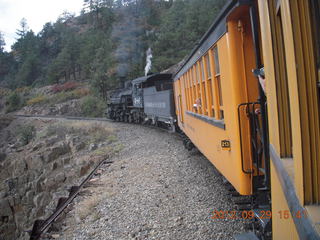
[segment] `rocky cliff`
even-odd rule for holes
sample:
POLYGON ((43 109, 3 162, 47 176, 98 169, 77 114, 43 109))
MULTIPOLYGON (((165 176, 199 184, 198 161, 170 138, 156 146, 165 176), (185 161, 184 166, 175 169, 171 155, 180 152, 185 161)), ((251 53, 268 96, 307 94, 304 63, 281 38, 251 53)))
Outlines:
POLYGON ((115 140, 112 129, 106 129, 97 123, 88 123, 48 119, 31 119, 21 118, 17 119, 7 116, 0 116, 0 235, 0 239, 30 239, 26 231, 31 229, 35 219, 43 219, 49 216, 56 207, 58 198, 68 196, 68 191, 71 186, 79 184, 82 178, 86 177, 90 170, 111 151, 112 145, 115 140))

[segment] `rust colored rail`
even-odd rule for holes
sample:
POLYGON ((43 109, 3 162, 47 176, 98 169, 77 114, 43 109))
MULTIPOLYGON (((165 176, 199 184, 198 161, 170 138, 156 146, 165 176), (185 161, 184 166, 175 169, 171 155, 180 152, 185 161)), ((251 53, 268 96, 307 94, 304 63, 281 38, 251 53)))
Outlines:
POLYGON ((58 202, 57 207, 54 213, 45 220, 36 220, 34 223, 30 236, 30 240, 36 240, 40 238, 42 233, 49 227, 64 210, 73 200, 78 194, 84 185, 90 180, 97 170, 98 169, 103 165, 101 164, 110 164, 114 162, 112 161, 107 161, 108 157, 107 158, 101 161, 91 172, 82 182, 79 186, 72 186, 70 190, 69 197, 67 198, 60 198, 58 202))

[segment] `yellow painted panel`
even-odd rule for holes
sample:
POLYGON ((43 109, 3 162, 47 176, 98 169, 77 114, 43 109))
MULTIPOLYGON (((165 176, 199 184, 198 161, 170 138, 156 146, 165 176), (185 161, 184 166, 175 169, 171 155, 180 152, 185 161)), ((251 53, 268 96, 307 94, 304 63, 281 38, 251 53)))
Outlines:
POLYGON ((273 54, 271 33, 270 24, 270 20, 268 6, 268 0, 258 0, 259 13, 259 17, 261 29, 262 49, 263 55, 266 80, 266 92, 268 105, 268 109, 269 129, 272 129, 272 131, 269 131, 269 136, 270 142, 275 148, 277 152, 280 152, 279 122, 278 119, 279 119, 277 107, 276 84, 275 81, 274 58, 273 54))
POLYGON ((296 66, 294 46, 293 37, 293 33, 290 8, 288 0, 283 0, 281 3, 281 12, 282 16, 283 28, 285 38, 284 40, 286 55, 286 59, 288 78, 288 83, 290 99, 291 120, 292 128, 292 140, 294 161, 295 171, 295 184, 297 193, 301 204, 303 204, 304 200, 303 191, 303 177, 302 154, 301 132, 300 117, 300 113, 299 104, 296 66))
POLYGON ((272 192, 271 190, 272 204, 272 228, 273 240, 298 240, 299 238, 292 218, 297 216, 291 216, 287 203, 278 178, 273 165, 271 161, 271 186, 272 192), (289 213, 288 217, 287 219, 287 213, 289 213))

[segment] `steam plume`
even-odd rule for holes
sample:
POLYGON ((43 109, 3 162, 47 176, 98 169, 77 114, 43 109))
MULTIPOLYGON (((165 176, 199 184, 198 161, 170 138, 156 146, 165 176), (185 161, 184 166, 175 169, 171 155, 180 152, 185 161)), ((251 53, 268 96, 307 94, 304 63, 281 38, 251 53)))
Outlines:
POLYGON ((146 53, 147 53, 146 62, 145 71, 145 75, 146 77, 151 68, 152 64, 151 60, 153 56, 152 57, 152 52, 150 47, 149 47, 146 53))

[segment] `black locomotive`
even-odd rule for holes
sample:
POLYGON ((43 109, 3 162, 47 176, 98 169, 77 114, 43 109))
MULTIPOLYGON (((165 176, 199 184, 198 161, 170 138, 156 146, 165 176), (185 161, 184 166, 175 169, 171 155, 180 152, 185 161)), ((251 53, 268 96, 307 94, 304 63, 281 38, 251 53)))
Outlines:
POLYGON ((149 124, 168 127, 171 131, 175 131, 176 121, 173 92, 173 82, 171 74, 166 74, 157 73, 137 78, 131 81, 127 81, 124 88, 115 90, 108 95, 110 95, 108 103, 107 114, 108 118, 118 121, 137 123, 149 124))

